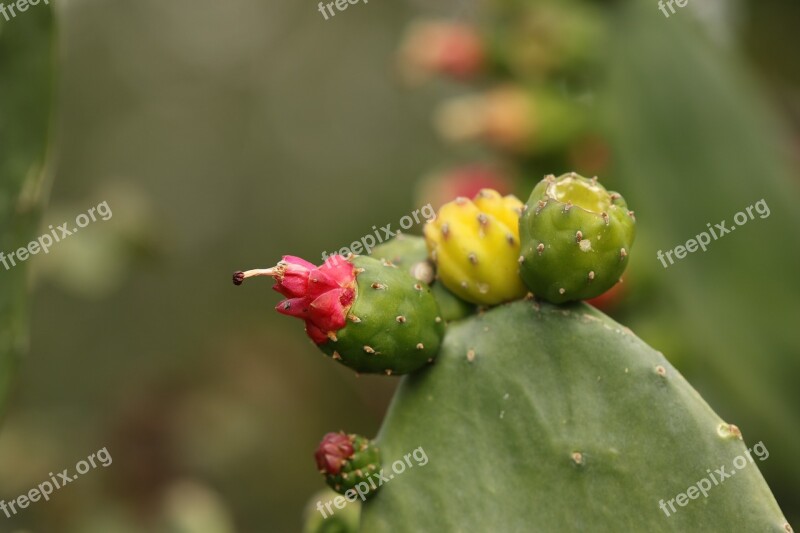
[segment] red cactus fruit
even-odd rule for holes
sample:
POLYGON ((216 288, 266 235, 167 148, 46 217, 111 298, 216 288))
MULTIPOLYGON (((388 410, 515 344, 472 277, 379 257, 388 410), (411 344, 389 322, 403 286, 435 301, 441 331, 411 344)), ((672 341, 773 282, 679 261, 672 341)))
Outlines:
POLYGON ((397 375, 408 373, 433 362, 444 334, 444 324, 437 302, 428 285, 388 262, 368 257, 349 254, 346 258, 341 255, 330 256, 318 267, 297 257, 286 256, 273 268, 236 272, 233 276, 233 283, 239 286, 247 277, 272 276, 276 282, 273 288, 287 298, 276 306, 277 312, 304 320, 307 334, 325 354, 342 364, 361 372, 397 375))

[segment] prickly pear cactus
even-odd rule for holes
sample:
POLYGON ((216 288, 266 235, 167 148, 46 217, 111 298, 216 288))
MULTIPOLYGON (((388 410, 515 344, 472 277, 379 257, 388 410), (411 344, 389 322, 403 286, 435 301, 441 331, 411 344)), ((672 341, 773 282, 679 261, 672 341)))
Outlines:
MULTIPOLYGON (((719 418, 666 359, 626 329, 582 301, 601 294, 616 283, 627 265, 636 223, 623 198, 578 175, 549 178, 534 190, 521 217, 512 198, 505 203, 491 192, 446 204, 424 230, 430 257, 436 264, 435 288, 442 285, 463 299, 483 307, 479 312, 448 324, 435 363, 404 376, 375 443, 381 449, 382 469, 397 474, 361 507, 359 530, 370 533, 434 531, 473 532, 767 531, 792 533, 752 455, 758 435, 746 444, 738 428, 719 418), (426 462, 398 473, 394 467, 416 449, 425 449, 426 462)), ((478 83, 480 93, 451 98, 438 109, 433 120, 445 141, 478 141, 515 160, 525 176, 541 176, 547 169, 567 167, 605 175, 611 164, 611 144, 589 115, 602 110, 588 95, 599 94, 608 64, 617 63, 616 56, 605 53, 606 37, 616 38, 617 3, 505 0, 487 3, 488 20, 479 25, 460 23, 422 24, 411 29, 401 53, 403 72, 419 80, 436 73, 478 83)), ((419 252, 395 242, 391 262, 419 252)))
MULTIPOLYGON (((765 459, 763 442, 748 449, 738 428, 718 417, 667 360, 625 328, 585 303, 554 305, 528 295, 445 325, 428 285, 385 259, 335 256, 319 267, 287 255, 275 268, 234 274, 235 284, 250 276, 267 275, 276 279, 275 289, 286 297, 276 310, 305 320, 308 334, 322 350, 359 371, 415 372, 403 378, 379 435, 373 440, 343 433, 327 433, 316 452, 316 464, 328 484, 352 503, 361 496, 360 532, 470 531, 757 531, 792 532, 753 458, 765 459), (403 460, 423 449, 426 462, 406 471, 403 460)), ((520 276, 516 270, 505 271, 492 261, 501 239, 486 239, 486 225, 504 237, 511 221, 527 224, 513 209, 499 209, 491 219, 486 213, 504 202, 498 195, 484 194, 474 206, 458 203, 425 230, 432 253, 438 252, 439 264, 453 269, 483 266, 470 274, 498 280, 507 288, 520 281, 504 279, 493 267, 508 276, 520 276), (488 253, 476 262, 469 255, 476 249, 488 253), (462 239, 466 247, 454 246, 450 240, 462 239)), ((625 222, 632 219, 620 197, 583 178, 571 174, 561 179, 549 178, 531 196, 545 194, 539 215, 549 206, 558 231, 572 232, 578 222, 590 237, 615 250, 621 238, 629 246, 633 236, 625 222), (611 219, 620 223, 608 234, 611 219)), ((566 255, 559 276, 574 277, 585 266, 566 255)), ((398 264, 418 255, 415 246, 397 246, 398 264)), ((547 224, 529 235, 522 233, 523 246, 550 228, 547 224)), ((334 526, 315 517, 307 522, 315 527, 334 526)), ((317 507, 324 519, 332 508, 317 507)), ((611 253, 615 269, 621 259, 611 253)), ((596 261, 608 261, 605 251, 596 261)))
POLYGON ((522 299, 450 325, 436 365, 404 378, 377 439, 386 465, 422 445, 430 463, 399 475, 363 506, 361 532, 471 531, 769 531, 785 533, 791 531, 756 465, 749 463, 696 500, 675 501, 675 497, 724 464, 729 474, 735 457, 748 455, 739 430, 719 418, 665 358, 623 327, 584 303, 559 307, 522 299))
POLYGON ((317 466, 330 486, 352 500, 365 491, 359 529, 366 532, 467 531, 791 531, 757 465, 738 428, 719 418, 666 359, 629 331, 584 302, 556 306, 527 296, 448 324, 440 343, 443 322, 432 315, 438 309, 426 285, 396 266, 370 258, 353 257, 317 267, 289 255, 274 269, 234 274, 235 283, 255 274, 275 277, 277 290, 288 297, 276 309, 312 322, 309 333, 326 353, 341 348, 354 368, 371 368, 369 361, 391 362, 400 371, 415 372, 403 379, 379 435, 374 440, 342 433, 326 434, 316 453, 317 466), (405 352, 410 339, 432 334, 430 345, 436 365, 418 365, 421 359, 405 352), (393 470, 418 449, 425 451, 426 462, 413 469, 393 470), (319 302, 327 310, 320 319, 308 310, 319 302), (388 350, 385 360, 374 347, 388 350), (380 482, 369 490, 376 473, 380 482), (418 323, 422 330, 403 329, 418 323), (402 297, 390 296, 392 286, 402 297))
MULTIPOLYGON (((748 449, 738 428, 718 417, 667 360, 625 328, 585 303, 554 305, 528 295, 445 325, 428 285, 388 261, 364 257, 334 258, 319 267, 288 255, 273 269, 234 273, 236 284, 255 274, 275 277, 275 289, 287 297, 276 310, 306 320, 308 333, 322 349, 353 368, 377 372, 391 363, 390 373, 412 372, 401 383, 378 436, 373 440, 343 433, 328 433, 318 448, 315 460, 327 483, 351 503, 361 496, 360 532, 469 531, 768 531, 792 533, 752 455, 765 459, 763 442, 748 449), (406 470, 403 460, 423 449, 426 461, 406 470)), ((531 198, 547 193, 539 214, 551 205, 552 218, 563 221, 555 230, 571 232, 579 222, 590 237, 615 250, 621 241, 630 246, 633 236, 626 221, 633 220, 619 194, 607 192, 593 181, 571 175, 558 180, 551 178, 535 189, 531 198)), ((456 269, 476 266, 469 250, 497 251, 500 240, 480 235, 488 225, 527 224, 512 210, 499 209, 491 220, 484 205, 466 206, 463 200, 425 231, 432 254, 438 251, 439 265, 456 269), (467 247, 454 246, 449 239, 462 239, 467 247)), ((511 269, 514 280, 503 279, 481 255, 482 269, 468 272, 512 286, 521 273, 511 269)), ((585 265, 565 254, 559 276, 575 278, 585 265)), ((398 264, 418 255, 418 249, 406 243, 396 248, 398 264)), ((521 233, 523 246, 550 228, 547 224, 530 234, 521 233)), ((334 526, 313 516, 308 527, 334 526)), ((499 196, 487 195, 491 206, 501 205, 499 196)), ((621 257, 611 253, 612 267, 617 269, 621 257)), ((317 507, 323 519, 332 508, 317 507)), ((595 261, 609 261, 606 249, 595 261)))

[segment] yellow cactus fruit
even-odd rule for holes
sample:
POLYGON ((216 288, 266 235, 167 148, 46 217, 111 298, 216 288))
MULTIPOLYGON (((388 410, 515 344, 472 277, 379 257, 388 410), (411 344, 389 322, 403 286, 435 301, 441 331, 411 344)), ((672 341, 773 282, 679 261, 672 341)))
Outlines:
POLYGON ((443 205, 435 218, 426 224, 424 232, 431 258, 436 262, 438 277, 449 290, 466 301, 482 305, 494 305, 523 297, 528 291, 519 276, 520 243, 519 238, 519 219, 524 204, 512 195, 502 196, 492 189, 483 189, 471 200, 462 197, 443 205))

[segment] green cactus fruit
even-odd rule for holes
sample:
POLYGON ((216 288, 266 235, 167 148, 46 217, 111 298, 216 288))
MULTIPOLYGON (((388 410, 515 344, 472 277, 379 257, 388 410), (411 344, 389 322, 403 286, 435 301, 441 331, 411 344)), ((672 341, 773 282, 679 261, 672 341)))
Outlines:
POLYGON ((434 277, 433 265, 425 265, 428 261, 427 249, 423 238, 402 233, 398 233, 395 237, 373 248, 370 254, 373 258, 389 262, 407 271, 417 279, 432 285, 434 277))
POLYGON ((490 189, 482 189, 472 201, 465 198, 459 198, 441 207, 437 216, 425 225, 424 232, 430 254, 437 266, 437 275, 445 287, 464 300, 481 305, 493 305, 520 298, 526 294, 527 290, 520 279, 518 260, 520 249, 518 220, 522 209, 522 203, 512 195, 503 196, 490 189))
POLYGON ((620 194, 608 191, 594 179, 588 179, 571 172, 558 178, 549 175, 534 188, 520 220, 520 240, 521 244, 520 275, 527 286, 538 298, 557 303, 593 298, 602 294, 618 282, 628 263, 628 256, 635 237, 635 217, 620 194))
POLYGON ((346 434, 342 432, 325 434, 315 453, 315 458, 318 469, 325 478, 327 484, 335 491, 346 496, 348 500, 354 501, 358 498, 365 500, 375 495, 379 487, 381 464, 379 449, 368 438, 353 434, 346 434))
MULTIPOLYGON (((358 533, 360 521, 361 501, 350 501, 340 508, 333 504, 337 499, 343 497, 331 489, 326 488, 314 494, 308 502, 304 511, 304 520, 303 533, 358 533)), ((341 499, 339 503, 341 507, 341 499)))
POLYGON ((294 256, 286 256, 273 268, 236 272, 232 280, 240 285, 244 279, 257 276, 271 276, 277 281, 273 288, 287 298, 275 306, 278 312, 305 320, 307 334, 327 355, 358 372, 394 374, 405 374, 432 362, 437 354, 444 331, 444 323, 437 304, 428 285, 413 278, 410 274, 388 262, 368 257, 332 255, 319 267, 294 256))
POLYGON ((337 338, 320 346, 323 350, 334 358, 341 357, 342 362, 360 372, 395 374, 405 374, 418 369, 428 363, 432 363, 438 352, 444 332, 444 323, 438 306, 428 285, 415 279, 411 275, 389 263, 366 257, 356 257, 351 259, 357 270, 357 296, 348 314, 348 324, 337 333, 337 338))
POLYGON ((371 255, 375 258, 389 261, 399 267, 406 268, 411 275, 417 279, 428 283, 440 309, 440 315, 445 322, 449 322, 461 319, 475 312, 475 306, 466 302, 455 295, 440 283, 434 281, 435 275, 435 266, 429 259, 425 239, 421 237, 399 233, 396 237, 374 248, 371 255))
POLYGON ((766 454, 751 442, 749 453, 738 429, 722 420, 660 353, 653 350, 626 328, 581 301, 561 307, 526 299, 494 308, 449 326, 436 366, 403 379, 376 440, 387 463, 422 445, 430 459, 424 469, 411 469, 396 477, 362 507, 361 530, 367 532, 470 531, 593 532, 766 531, 785 533, 791 531, 757 466, 766 454), (727 480, 714 473, 722 466, 726 469, 727 480), (702 479, 707 495, 701 495, 697 485, 702 479))

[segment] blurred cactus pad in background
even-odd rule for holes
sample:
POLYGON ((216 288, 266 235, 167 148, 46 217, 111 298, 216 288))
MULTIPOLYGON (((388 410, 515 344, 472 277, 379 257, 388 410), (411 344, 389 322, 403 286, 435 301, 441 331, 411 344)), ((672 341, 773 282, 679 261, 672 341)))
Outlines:
MULTIPOLYGON (((54 96, 55 48, 55 31, 52 9, 44 7, 19 20, 16 24, 0 23, 0 64, 2 68, 0 79, 0 189, 0 250, 5 254, 26 246, 38 236, 39 222, 48 191, 49 184, 46 174, 45 159, 51 132, 51 113, 54 96)), ((4 257, 0 273, 0 411, 4 411, 4 405, 21 357, 28 351, 28 306, 29 270, 26 263, 4 257)))
POLYGON ((0 21, 0 251, 8 255, 57 225, 105 201, 114 217, 8 269, 0 263, 0 499, 9 502, 104 446, 114 463, 1 520, 3 531, 90 533, 376 532, 389 531, 790 531, 800 520, 800 391, 800 336, 797 332, 800 259, 800 71, 797 3, 753 0, 692 0, 666 17, 655 0, 487 0, 350 4, 325 18, 314 3, 198 0, 190 6, 153 0, 51 1, 0 21), (733 230, 692 253, 688 242, 723 221, 733 230), (375 243, 353 256, 327 252, 365 243, 375 243))

